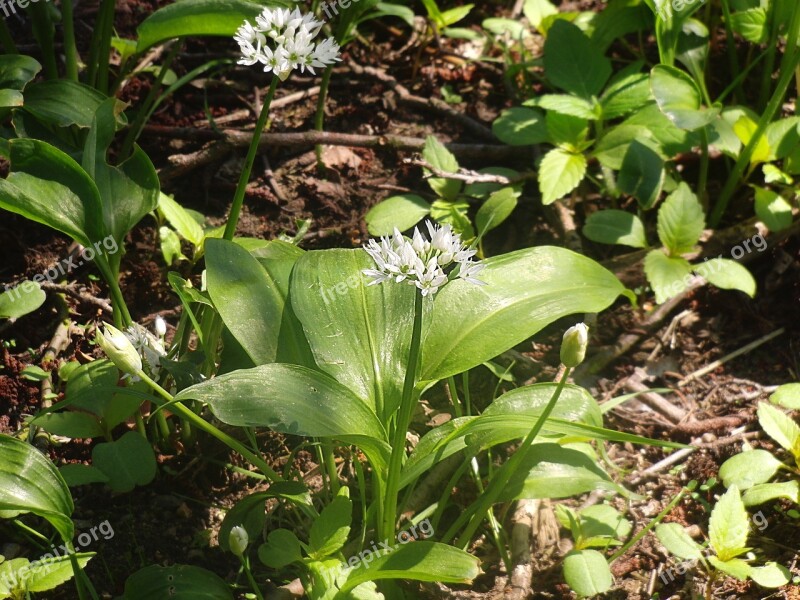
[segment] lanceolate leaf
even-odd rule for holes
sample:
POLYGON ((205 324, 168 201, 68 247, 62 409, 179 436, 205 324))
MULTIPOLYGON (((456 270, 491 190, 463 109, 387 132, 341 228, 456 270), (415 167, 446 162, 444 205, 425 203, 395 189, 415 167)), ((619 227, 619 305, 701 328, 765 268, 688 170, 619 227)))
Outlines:
POLYGON ((439 380, 477 366, 530 337, 547 325, 564 316, 575 313, 598 312, 609 306, 625 290, 615 276, 592 260, 570 251, 554 247, 539 247, 519 251, 488 259, 480 277, 488 285, 478 286, 459 280, 447 284, 436 296, 430 320, 430 329, 424 341, 421 374, 421 380, 439 380))
POLYGON ((123 600, 152 600, 156 598, 169 598, 173 600, 233 600, 233 595, 228 584, 215 573, 199 567, 177 564, 167 567, 152 565, 144 568, 131 575, 125 583, 123 600))

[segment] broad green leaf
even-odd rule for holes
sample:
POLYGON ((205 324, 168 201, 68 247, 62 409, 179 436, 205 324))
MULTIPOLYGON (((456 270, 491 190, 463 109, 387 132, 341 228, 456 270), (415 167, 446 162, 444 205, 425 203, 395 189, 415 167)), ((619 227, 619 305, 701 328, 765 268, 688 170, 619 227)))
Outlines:
MULTIPOLYGON (((50 591, 72 579, 74 575, 72 563, 69 556, 59 556, 42 563, 35 562, 31 564, 31 568, 28 572, 26 584, 27 591, 37 593, 50 591)), ((74 557, 80 567, 84 568, 95 554, 91 553, 76 553, 74 557)))
POLYGON ((797 480, 793 480, 779 483, 763 483, 755 485, 745 491, 742 498, 746 507, 755 506, 780 498, 785 498, 790 500, 796 504, 800 503, 800 485, 797 480))
POLYGON ((765 9, 761 7, 758 7, 745 10, 740 10, 731 14, 731 27, 735 33, 739 34, 746 40, 755 44, 761 44, 765 42, 768 36, 769 32, 767 24, 767 14, 765 9))
POLYGON ((293 532, 285 529, 278 529, 269 533, 267 542, 261 545, 258 550, 258 556, 262 563, 271 568, 276 569, 281 569, 294 562, 302 560, 301 543, 293 532))
POLYGON ((32 446, 14 438, 0 434, 0 511, 31 512, 49 521, 56 529, 64 541, 71 541, 74 534, 74 527, 71 518, 74 507, 68 487, 56 468, 47 458, 32 446))
POLYGON ((657 153, 644 143, 634 140, 629 146, 622 163, 620 172, 617 179, 617 187, 623 192, 636 198, 644 210, 652 207, 660 195, 665 178, 664 161, 657 153))
POLYGON ((341 592, 346 592, 365 582, 387 579, 400 579, 446 583, 469 583, 480 574, 479 560, 466 552, 452 546, 436 542, 415 541, 411 544, 394 546, 391 552, 385 552, 379 556, 371 555, 372 561, 363 561, 349 573, 345 582, 341 587, 341 592))
POLYGON ((679 558, 689 560, 702 560, 703 556, 703 548, 689 536, 684 527, 677 523, 661 523, 655 527, 655 532, 660 542, 670 553, 679 558))
POLYGON ((619 540, 624 540, 630 534, 632 527, 631 523, 621 514, 611 506, 607 504, 600 504, 588 507, 580 511, 580 528, 581 534, 584 539, 588 539, 598 537, 615 538, 619 540))
POLYGON ((548 205, 572 192, 582 181, 586 172, 587 162, 583 154, 570 152, 559 148, 555 148, 547 153, 542 160, 539 167, 539 188, 542 195, 543 204, 548 205))
POLYGON ((239 245, 229 241, 210 238, 205 241, 207 290, 224 323, 256 365, 278 361, 299 364, 312 365, 310 354, 299 323, 287 300, 290 274, 295 263, 304 253, 294 246, 281 242, 271 242, 272 255, 259 260, 239 245))
POLYGON ((127 492, 133 490, 136 485, 147 485, 154 479, 157 469, 156 458, 151 445, 142 435, 135 431, 129 431, 116 441, 98 444, 92 451, 92 457, 93 465, 104 473, 109 479, 109 486, 116 492, 127 492))
POLYGON ((440 13, 443 27, 447 27, 460 21, 466 17, 474 6, 475 5, 469 4, 468 5, 458 6, 440 13))
POLYGON ((62 232, 87 247, 105 237, 100 196, 95 184, 86 173, 73 159, 49 144, 31 139, 11 139, 9 143, 11 150, 11 174, 4 180, 0 179, 0 207, 62 232))
POLYGON ((36 424, 51 434, 73 438, 77 438, 88 439, 104 435, 104 430, 94 415, 80 412, 68 411, 61 411, 63 412, 51 413, 42 416, 36 419, 36 424))
POLYGON ((766 433, 782 447, 786 450, 792 453, 797 457, 800 446, 800 428, 794 420, 776 407, 766 402, 761 402, 758 406, 757 413, 759 424, 766 433))
POLYGON ((672 256, 678 256, 692 251, 697 243, 705 226, 705 218, 703 209, 695 194, 691 190, 687 184, 681 183, 676 190, 669 195, 659 209, 657 227, 659 238, 664 246, 669 250, 672 256))
POLYGON ((12 288, 0 294, 0 319, 16 319, 33 312, 42 306, 46 299, 46 295, 38 283, 29 281, 25 281, 12 288))
POLYGON ((547 129, 547 141, 553 145, 572 152, 577 152, 581 147, 585 146, 585 141, 588 134, 588 122, 586 119, 553 111, 549 111, 545 117, 545 121, 547 129))
POLYGON ((548 94, 537 98, 536 105, 549 111, 554 111, 566 115, 589 120, 596 120, 598 116, 594 103, 580 97, 567 94, 548 94))
MULTIPOLYGON (((685 131, 676 126, 661 110, 657 104, 653 103, 636 112, 624 121, 621 126, 636 126, 645 128, 647 132, 645 139, 637 138, 641 141, 646 141, 651 138, 656 140, 663 155, 667 158, 671 158, 682 152, 687 152, 700 143, 699 134, 685 131)), ((617 128, 612 128, 609 135, 617 128)), ((717 122, 721 119, 717 119, 713 122, 717 122)))
POLYGON ((475 222, 478 234, 481 236, 503 223, 511 214, 517 205, 517 193, 512 187, 507 187, 492 193, 486 201, 481 206, 475 216, 475 222))
POLYGON ((612 70, 610 61, 597 50, 586 36, 577 26, 560 19, 552 25, 548 33, 544 48, 544 67, 547 80, 553 85, 588 100, 600 92, 610 77, 612 70))
POLYGON ((587 218, 586 223, 582 231, 584 236, 593 241, 606 244, 615 244, 624 245, 636 248, 647 248, 647 242, 643 223, 637 216, 625 211, 613 209, 608 209, 594 212, 587 218))
MULTIPOLYGON (((353 505, 349 497, 340 493, 334 500, 324 507, 319 516, 312 524, 309 535, 309 554, 312 559, 320 560, 336 553, 346 543, 350 530, 353 505)), ((339 489, 346 492, 348 488, 343 487, 339 489)))
POLYGON ((158 209, 181 236, 196 247, 200 247, 205 236, 202 226, 193 218, 191 214, 179 204, 171 197, 160 192, 158 203, 158 209))
POLYGON ((777 232, 786 229, 791 226, 793 220, 792 211, 792 206, 781 196, 774 191, 755 186, 755 212, 758 218, 763 221, 770 231, 777 232))
POLYGON ((731 558, 727 560, 723 560, 713 555, 708 557, 708 560, 714 568, 741 581, 745 581, 752 574, 752 568, 748 563, 741 559, 737 558, 731 558))
POLYGON ((765 133, 770 149, 769 161, 785 159, 787 157, 800 146, 800 117, 794 116, 775 121, 769 124, 766 129, 765 133))
POLYGON ((772 184, 777 183, 785 185, 790 185, 794 183, 794 179, 789 174, 784 172, 773 164, 769 163, 762 165, 765 184, 772 184))
MULTIPOLYGON (((433 167, 444 173, 457 173, 459 169, 458 163, 454 155, 440 142, 434 136, 427 136, 422 154, 423 158, 433 167)), ((427 180, 429 185, 438 195, 447 200, 451 201, 455 199, 462 187, 462 182, 453 179, 439 178, 432 177, 427 180)))
POLYGON ((15 54, 5 54, 0 56, 0 89, 6 89, 22 91, 28 83, 32 81, 41 70, 41 64, 30 56, 15 54))
POLYGON ((530 37, 531 33, 526 25, 519 21, 507 18, 487 18, 482 21, 481 26, 496 36, 503 36, 507 34, 512 40, 519 40, 530 37))
POLYGON ((126 579, 123 600, 153 600, 157 598, 168 598, 172 600, 233 600, 234 596, 228 584, 216 574, 200 567, 176 564, 168 567, 153 565, 143 568, 126 579))
POLYGON ((715 109, 701 109, 702 99, 701 93, 695 81, 688 75, 677 68, 665 65, 657 65, 652 69, 650 78, 651 90, 661 111, 679 128, 690 131, 699 129, 712 121, 719 112, 715 109))
POLYGON ((786 585, 792 579, 792 575, 786 567, 771 561, 761 566, 751 567, 749 576, 760 586, 768 588, 777 588, 786 585))
POLYGON ((487 285, 477 286, 461 280, 448 283, 436 296, 430 320, 430 329, 423 343, 421 373, 420 380, 440 380, 482 364, 533 335, 547 325, 564 316, 575 313, 598 312, 609 306, 625 290, 614 275, 590 259, 567 250, 554 247, 539 247, 522 250, 484 260, 486 267, 479 276, 487 285))
MULTIPOLYGON (((643 107, 653 100, 650 85, 649 76, 645 73, 631 72, 627 69, 623 77, 616 76, 605 90, 600 99, 603 118, 607 120, 619 118, 643 107)), ((637 72, 641 67, 641 62, 634 65, 637 72)))
POLYGON ((710 283, 721 289, 733 289, 741 291, 754 298, 756 291, 756 284, 755 280, 747 268, 733 260, 716 258, 707 261, 692 269, 704 278, 710 283))
POLYGON ((382 236, 391 235, 395 227, 401 231, 405 231, 414 226, 430 213, 430 204, 421 197, 414 194, 403 194, 391 197, 377 204, 370 209, 364 217, 370 234, 374 236, 382 236))
POLYGON ((720 561, 727 561, 746 551, 746 545, 748 534, 749 519, 737 487, 733 485, 720 497, 714 507, 709 522, 709 533, 710 543, 720 561))
POLYGON ((66 389, 66 397, 70 402, 70 406, 94 413, 100 418, 104 415, 113 398, 113 392, 107 389, 116 387, 119 379, 119 370, 110 360, 100 359, 77 367, 71 374, 66 389))
MULTIPOLYGON (((758 127, 758 123, 746 116, 742 116, 733 126, 734 132, 744 146, 749 144, 758 127)), ((769 161, 771 152, 768 137, 762 134, 757 143, 750 160, 751 165, 769 161)))
POLYGON ((535 108, 515 107, 503 111, 499 117, 493 122, 492 129, 494 134, 505 143, 513 146, 534 145, 546 142, 548 135, 544 112, 535 108))
POLYGON ((692 268, 688 261, 679 257, 669 257, 660 250, 653 250, 646 255, 644 263, 645 274, 656 296, 656 302, 660 304, 682 292, 686 288, 691 277, 692 268))
POLYGON ((747 490, 755 485, 767 482, 775 475, 783 463, 766 450, 756 449, 739 453, 726 460, 720 468, 719 475, 726 487, 735 486, 742 490, 747 490))
POLYGON ((24 95, 24 110, 31 114, 44 123, 64 127, 75 125, 82 128, 91 127, 95 112, 107 97, 93 88, 84 84, 65 79, 57 79, 33 83, 26 87, 24 95))
POLYGON ((618 170, 622 168, 623 161, 632 143, 636 141, 642 144, 649 144, 652 150, 658 149, 658 143, 652 135, 649 129, 643 125, 631 125, 621 124, 606 131, 593 148, 592 154, 602 165, 611 169, 618 170))
POLYGON ((630 2, 626 0, 611 0, 601 11, 591 13, 592 42, 600 51, 604 51, 615 42, 622 38, 627 38, 629 34, 652 29, 653 23, 652 13, 644 2, 630 2))
POLYGON ((596 550, 586 549, 588 550, 574 550, 568 553, 564 559, 563 566, 564 577, 571 590, 583 597, 589 597, 604 593, 610 590, 613 585, 613 578, 608 564, 604 555, 596 550))
POLYGON ((415 288, 406 284, 399 285, 393 282, 369 286, 361 270, 375 268, 374 262, 364 250, 336 250, 308 252, 297 261, 291 280, 291 304, 302 325, 317 364, 321 369, 347 387, 379 416, 393 414, 400 401, 411 337, 415 288))
POLYGON ((680 29, 677 33, 676 59, 684 65, 696 82, 704 82, 708 59, 709 49, 709 31, 707 26, 697 19, 687 18, 680 25, 680 29))
POLYGON ((800 383, 791 383, 780 386, 770 397, 770 400, 773 404, 777 404, 785 408, 793 410, 800 410, 800 383))
MULTIPOLYGON (((193 36, 211 36, 232 37, 244 20, 248 19, 252 22, 255 16, 264 8, 260 3, 241 0, 190 0, 167 5, 154 12, 137 27, 138 40, 137 51, 139 55, 153 46, 175 38, 193 36)), ((287 6, 279 0, 270 0, 272 7, 287 6)))
POLYGON ((525 0, 523 7, 523 12, 532 27, 539 29, 543 21, 547 17, 558 14, 558 9, 548 0, 525 0))
POLYGON ((59 470, 66 483, 71 487, 75 487, 95 483, 108 483, 109 479, 105 474, 94 466, 77 463, 62 465, 59 470))
POLYGON ((216 417, 226 424, 243 427, 267 427, 283 433, 308 437, 334 438, 361 446, 373 462, 380 461, 387 448, 385 429, 368 404, 330 376, 298 365, 273 363, 232 372, 185 389, 174 397, 179 401, 194 399, 207 403, 216 417))

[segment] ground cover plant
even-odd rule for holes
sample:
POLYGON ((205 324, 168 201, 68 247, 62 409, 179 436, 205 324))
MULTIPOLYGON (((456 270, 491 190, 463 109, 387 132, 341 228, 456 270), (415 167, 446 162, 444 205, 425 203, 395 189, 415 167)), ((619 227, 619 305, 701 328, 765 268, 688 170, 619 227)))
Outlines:
POLYGON ((800 5, 792 0, 530 0, 466 4, 458 1, 104 0, 97 2, 7 0, 0 3, 0 340, 0 599, 308 598, 314 600, 430 598, 794 598, 800 590, 797 559, 800 445, 797 352, 800 276, 796 178, 800 173, 800 5))

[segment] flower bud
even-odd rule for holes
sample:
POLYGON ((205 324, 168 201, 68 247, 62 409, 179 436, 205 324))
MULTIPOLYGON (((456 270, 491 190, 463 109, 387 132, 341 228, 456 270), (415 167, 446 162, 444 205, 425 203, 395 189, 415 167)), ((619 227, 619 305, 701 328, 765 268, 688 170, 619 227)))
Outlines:
POLYGON ((588 344, 588 327, 583 323, 579 323, 567 330, 563 337, 560 353, 561 362, 567 367, 572 368, 576 367, 583 362, 588 344))
POLYGON ((111 325, 106 324, 103 333, 98 332, 97 342, 111 361, 121 370, 127 374, 136 375, 142 370, 142 361, 140 356, 136 349, 126 335, 111 325))
POLYGON ((155 333, 158 338, 163 339, 166 334, 167 328, 165 320, 161 316, 157 316, 154 322, 154 329, 155 333))
POLYGON ((249 544, 249 537, 246 530, 241 526, 234 526, 229 533, 228 542, 231 552, 235 555, 239 557, 243 556, 249 544))

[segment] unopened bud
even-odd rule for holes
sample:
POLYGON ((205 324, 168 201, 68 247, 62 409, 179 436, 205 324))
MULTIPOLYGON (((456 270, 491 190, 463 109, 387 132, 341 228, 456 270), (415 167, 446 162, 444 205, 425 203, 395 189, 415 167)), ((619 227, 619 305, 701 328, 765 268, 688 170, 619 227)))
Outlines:
POLYGON ((567 367, 574 368, 583 362, 588 344, 588 327, 583 323, 579 323, 567 330, 563 337, 560 354, 561 362, 567 367))
POLYGON ((239 557, 243 556, 249 544, 249 537, 246 530, 241 526, 234 526, 229 533, 228 543, 230 549, 233 554, 239 557))
POLYGON ((154 329, 155 333, 158 338, 163 339, 166 333, 167 329, 166 322, 161 316, 157 316, 154 322, 154 329))
POLYGON ((113 326, 106 324, 102 333, 98 332, 97 341, 107 356, 119 369, 128 374, 137 375, 142 369, 142 361, 140 356, 136 349, 125 334, 113 326))

